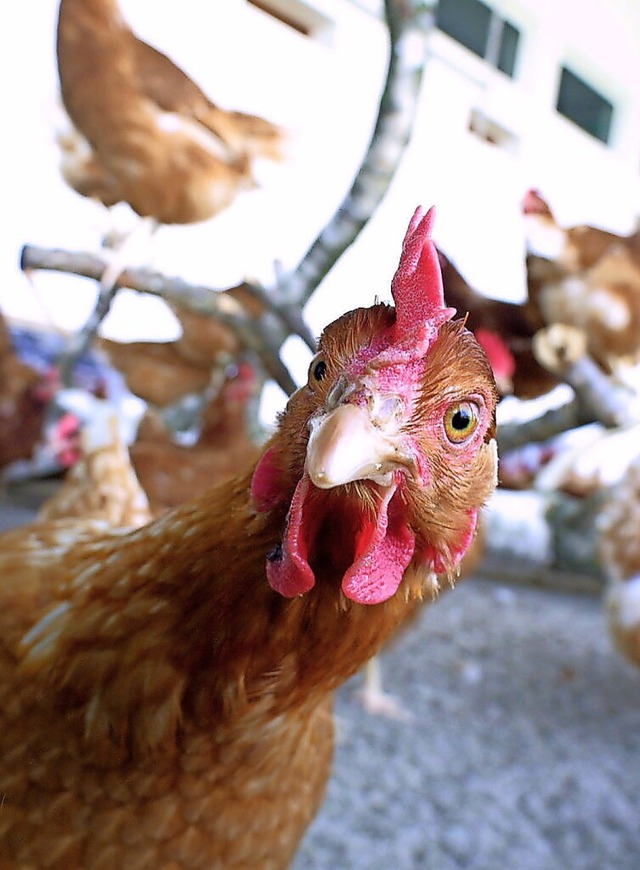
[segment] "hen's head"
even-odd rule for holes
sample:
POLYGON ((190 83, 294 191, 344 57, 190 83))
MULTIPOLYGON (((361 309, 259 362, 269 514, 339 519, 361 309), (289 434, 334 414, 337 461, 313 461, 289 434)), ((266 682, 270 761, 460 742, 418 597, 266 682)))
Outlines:
POLYGON ((482 348, 461 321, 451 321, 455 310, 445 307, 436 251, 429 237, 433 214, 417 210, 406 233, 400 264, 391 286, 396 308, 383 304, 348 312, 325 329, 310 367, 308 383, 292 396, 275 435, 254 473, 252 493, 258 509, 271 511, 286 502, 289 508, 282 542, 269 557, 266 576, 274 589, 288 597, 299 595, 336 574, 342 578, 342 590, 346 597, 363 604, 381 603, 395 594, 409 566, 441 574, 453 573, 472 540, 478 511, 496 485, 495 412, 496 390, 491 368, 482 348))

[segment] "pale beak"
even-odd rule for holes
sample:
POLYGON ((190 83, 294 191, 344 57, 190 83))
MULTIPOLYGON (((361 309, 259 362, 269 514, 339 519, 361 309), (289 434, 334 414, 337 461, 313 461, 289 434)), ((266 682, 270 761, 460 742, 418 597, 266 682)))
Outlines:
POLYGON ((368 479, 387 486, 393 482, 393 474, 398 468, 415 469, 415 460, 402 446, 404 440, 395 427, 392 434, 385 432, 384 427, 374 424, 367 407, 346 403, 327 413, 313 419, 310 424, 311 432, 307 449, 306 469, 313 484, 318 488, 327 489, 353 481, 368 479))

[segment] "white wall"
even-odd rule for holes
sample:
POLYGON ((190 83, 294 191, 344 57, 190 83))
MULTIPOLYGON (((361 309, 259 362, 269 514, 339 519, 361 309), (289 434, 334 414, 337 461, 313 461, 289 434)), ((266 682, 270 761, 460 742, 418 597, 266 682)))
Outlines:
MULTIPOLYGON (((440 33, 434 33, 413 140, 386 201, 357 242, 334 269, 308 307, 307 315, 315 331, 348 307, 386 297, 408 219, 416 204, 437 204, 436 239, 482 291, 507 298, 523 298, 523 241, 519 202, 526 187, 539 186, 564 224, 587 222, 629 232, 640 210, 640 101, 635 84, 640 80, 640 5, 636 0, 497 0, 495 5, 523 31, 520 72, 514 81, 490 71, 485 64, 440 33), (566 61, 622 106, 611 149, 593 140, 553 110, 560 64, 566 61), (513 154, 467 135, 469 112, 478 106, 513 132, 520 143, 513 154)), ((120 0, 123 11, 138 34, 167 52, 220 104, 265 115, 295 131, 291 160, 282 167, 268 167, 263 188, 245 195, 217 219, 198 226, 160 229, 152 250, 152 265, 167 272, 223 288, 247 275, 269 282, 274 258, 293 267, 347 191, 366 145, 375 115, 386 62, 386 37, 381 24, 347 0, 315 0, 324 13, 336 17, 335 39, 328 45, 304 38, 240 0, 153 0, 120 0)), ((68 189, 60 179, 53 133, 57 84, 53 49, 57 2, 13 3, 0 30, 0 61, 5 82, 13 83, 6 99, 1 186, 5 215, 0 247, 0 307, 11 316, 41 321, 48 315, 58 327, 74 329, 83 321, 94 299, 89 283, 78 279, 40 274, 34 278, 43 306, 16 266, 22 243, 95 250, 106 223, 104 212, 68 189)), ((104 328, 117 338, 171 337, 176 325, 152 300, 122 295, 104 328)), ((306 367, 306 354, 286 351, 301 377, 306 367)))

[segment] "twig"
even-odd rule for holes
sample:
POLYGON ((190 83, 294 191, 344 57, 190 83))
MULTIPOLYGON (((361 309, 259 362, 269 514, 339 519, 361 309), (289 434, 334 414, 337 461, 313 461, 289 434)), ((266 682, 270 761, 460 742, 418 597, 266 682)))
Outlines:
POLYGON ((508 423, 502 423, 498 428, 498 444, 500 453, 504 453, 530 443, 540 443, 564 432, 594 421, 594 418, 584 414, 584 410, 578 399, 574 398, 569 402, 559 407, 548 410, 535 418, 520 422, 508 423))
POLYGON ((102 322, 110 311, 118 289, 115 283, 107 288, 100 286, 97 301, 85 324, 78 332, 71 336, 67 345, 59 357, 58 364, 62 383, 67 386, 72 386, 72 371, 78 359, 87 352, 93 341, 102 322))
MULTIPOLYGON (((244 311, 240 303, 220 294, 215 288, 190 284, 179 277, 171 278, 147 269, 127 269, 119 275, 116 283, 119 288, 126 288, 160 297, 171 303, 198 312, 214 316, 234 330, 243 345, 258 354, 269 375, 288 394, 296 390, 296 385, 288 370, 279 358, 279 349, 286 336, 282 328, 271 318, 256 319, 244 311)), ((26 269, 35 269, 70 273, 98 281, 105 267, 104 261, 94 255, 47 249, 25 244, 21 254, 21 268, 26 269)))
POLYGON ((72 371, 75 363, 91 346, 98 332, 100 326, 110 311, 118 290, 117 279, 125 267, 129 250, 142 234, 151 238, 160 226, 156 218, 146 217, 140 220, 133 232, 129 233, 116 245, 110 248, 110 256, 100 277, 98 297, 93 309, 84 325, 76 334, 72 336, 59 361, 61 380, 67 386, 71 386, 72 371))
POLYGON ((606 427, 611 428, 640 421, 640 401, 638 396, 626 386, 617 382, 605 373, 591 357, 585 356, 575 362, 565 374, 564 379, 572 388, 578 397, 582 410, 582 417, 590 417, 600 422, 606 427))

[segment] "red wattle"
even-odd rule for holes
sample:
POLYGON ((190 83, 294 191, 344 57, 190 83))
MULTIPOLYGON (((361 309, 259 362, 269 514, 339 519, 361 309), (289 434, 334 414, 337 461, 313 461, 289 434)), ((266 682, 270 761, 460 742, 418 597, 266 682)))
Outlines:
POLYGON ((345 574, 342 585, 343 593, 349 598, 360 604, 376 604, 385 601, 394 595, 414 554, 415 546, 415 536, 406 523, 400 499, 394 497, 397 491, 393 486, 385 494, 380 504, 375 522, 358 541, 358 548, 354 562, 345 574))
POLYGON ((290 598, 306 593, 315 585, 315 578, 312 570, 308 563, 309 543, 316 529, 312 518, 304 510, 311 482, 306 472, 295 489, 287 519, 287 523, 281 549, 269 556, 266 569, 267 579, 272 588, 285 597, 290 598))
MULTIPOLYGON (((415 536, 406 523, 401 497, 394 498, 398 489, 393 486, 384 491, 375 516, 371 518, 363 514, 355 519, 350 531, 355 535, 353 562, 342 578, 342 589, 346 597, 360 604, 378 604, 394 595, 413 556, 415 548, 415 536)), ((295 489, 287 519, 282 545, 268 557, 266 570, 268 582, 274 590, 285 597, 290 598, 304 594, 315 586, 315 576, 308 560, 311 547, 323 518, 322 508, 318 501, 309 498, 315 489, 306 472, 295 489)))

